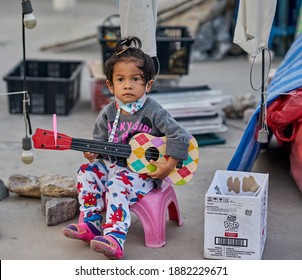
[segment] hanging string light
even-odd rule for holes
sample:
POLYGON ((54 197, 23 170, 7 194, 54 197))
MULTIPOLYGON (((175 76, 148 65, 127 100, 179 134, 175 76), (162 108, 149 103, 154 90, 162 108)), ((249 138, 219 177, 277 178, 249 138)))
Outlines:
POLYGON ((25 27, 30 30, 36 26, 36 20, 33 14, 33 11, 31 3, 29 0, 22 0, 22 38, 23 60, 23 113, 25 124, 25 136, 22 140, 22 150, 21 159, 23 163, 28 164, 33 163, 32 143, 31 136, 27 136, 32 134, 32 130, 31 125, 29 113, 30 99, 27 88, 27 82, 26 77, 27 73, 26 62, 25 34, 25 27))

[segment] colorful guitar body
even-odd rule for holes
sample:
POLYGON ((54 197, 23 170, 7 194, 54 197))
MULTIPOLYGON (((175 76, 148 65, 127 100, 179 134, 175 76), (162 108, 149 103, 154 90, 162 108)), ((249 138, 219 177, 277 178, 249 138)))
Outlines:
MULTIPOLYGON (((64 134, 58 133, 57 132, 56 145, 53 131, 38 128, 32 138, 36 149, 61 150, 73 150, 94 152, 103 155, 115 156, 117 157, 126 158, 128 167, 134 172, 142 174, 152 172, 156 170, 156 166, 150 163, 150 158, 158 162, 166 162, 170 158, 166 154, 166 137, 155 137, 149 134, 143 133, 136 134, 130 139, 129 144, 125 144, 78 138, 72 138, 64 134)), ((188 150, 188 159, 178 164, 176 168, 165 178, 165 181, 175 185, 182 185, 188 183, 193 177, 197 170, 199 155, 199 151, 197 142, 195 138, 191 136, 189 149, 188 150)))
MULTIPOLYGON (((166 155, 166 137, 155 137, 149 134, 143 133, 139 133, 132 137, 129 143, 132 149, 132 152, 130 156, 127 160, 128 167, 133 171, 139 173, 146 173, 155 171, 156 167, 148 161, 148 156, 146 156, 149 150, 153 150, 152 154, 156 153, 155 148, 158 152, 158 157, 155 161, 164 163, 168 161, 169 156, 166 155)), ((188 159, 182 162, 181 168, 175 168, 164 180, 170 183, 177 185, 182 185, 188 183, 193 177, 196 171, 198 163, 199 154, 198 145, 194 137, 192 136, 190 141, 189 154, 188 159)))

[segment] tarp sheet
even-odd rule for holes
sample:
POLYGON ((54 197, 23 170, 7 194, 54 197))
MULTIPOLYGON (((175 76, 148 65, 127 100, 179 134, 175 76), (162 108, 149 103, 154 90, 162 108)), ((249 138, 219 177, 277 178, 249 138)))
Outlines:
MULTIPOLYGON (((271 82, 267 91, 267 104, 268 106, 278 97, 282 94, 289 94, 289 92, 302 86, 302 37, 300 34, 287 52, 282 62, 278 68, 271 82)), ((251 170, 256 159, 261 149, 265 147, 266 144, 262 144, 256 141, 258 126, 258 120, 260 109, 260 103, 256 109, 247 126, 235 153, 227 168, 228 170, 249 171, 251 170)))

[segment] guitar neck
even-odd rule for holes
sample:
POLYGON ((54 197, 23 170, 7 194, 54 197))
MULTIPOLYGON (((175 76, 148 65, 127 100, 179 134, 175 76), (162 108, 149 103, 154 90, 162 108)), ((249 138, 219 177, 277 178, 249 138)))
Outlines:
POLYGON ((127 158, 130 156, 131 152, 131 146, 128 144, 118 144, 110 142, 107 142, 99 140, 92 140, 77 138, 72 138, 71 141, 70 149, 72 150, 95 153, 103 155, 114 156, 122 158, 127 158))

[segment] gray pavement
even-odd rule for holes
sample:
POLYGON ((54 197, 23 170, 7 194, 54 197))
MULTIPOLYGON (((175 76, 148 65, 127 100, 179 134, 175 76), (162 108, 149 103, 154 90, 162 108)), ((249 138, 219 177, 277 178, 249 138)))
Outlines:
MULTIPOLYGON (((201 147, 198 172, 191 182, 181 187, 175 187, 184 224, 181 228, 172 222, 167 223, 167 246, 157 249, 152 249, 144 247, 144 233, 141 225, 134 215, 125 247, 125 259, 173 260, 180 259, 203 259, 204 215, 204 197, 216 170, 225 170, 232 157, 244 131, 246 124, 241 120, 227 120, 228 131, 219 134, 226 140, 226 144, 201 147)), ((104 257, 90 250, 86 244, 65 238, 62 233, 62 227, 77 219, 54 226, 48 226, 42 213, 40 199, 24 197, 11 193, 9 197, 0 202, 0 259, 13 260, 25 259, 29 260, 38 259, 48 260, 61 259, 104 259, 104 257)), ((38 23, 35 29, 26 31, 27 57, 35 59, 49 59, 82 60, 86 63, 100 59, 100 47, 96 39, 62 49, 43 51, 38 50, 41 46, 78 37, 96 32, 96 27, 106 16, 118 12, 113 1, 77 1, 76 7, 67 11, 54 11, 50 1, 44 0, 37 1, 31 0, 38 23)), ((302 195, 289 174, 288 152, 275 146, 260 154, 253 168, 253 172, 269 173, 268 228, 268 234, 263 256, 264 260, 302 260, 302 195)), ((6 96, 0 96, 0 150, 1 158, 0 179, 7 183, 8 178, 15 173, 38 176, 47 173, 55 173, 61 175, 75 176, 75 172, 83 160, 82 154, 72 151, 59 152, 34 150, 34 163, 25 166, 21 161, 21 139, 25 136, 23 116, 10 114, 8 110, 8 100, 6 96)), ((246 57, 227 57, 220 61, 209 61, 190 64, 190 74, 181 78, 180 85, 207 85, 214 89, 221 90, 223 94, 232 96, 241 95, 252 91, 249 84, 250 65, 246 57)), ((0 6, 0 25, 2 26, 0 40, 0 76, 4 77, 22 58, 21 39, 21 2, 2 0, 0 6)), ((60 132, 76 137, 89 138, 97 113, 91 109, 88 70, 85 64, 82 73, 81 98, 68 116, 58 116, 58 128, 60 132)), ((52 129, 52 115, 31 115, 33 129, 38 127, 52 129)), ((6 83, 0 79, 0 93, 6 92, 6 83)), ((272 66, 277 67, 282 59, 275 59, 272 66)))

